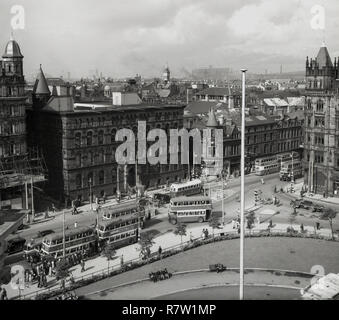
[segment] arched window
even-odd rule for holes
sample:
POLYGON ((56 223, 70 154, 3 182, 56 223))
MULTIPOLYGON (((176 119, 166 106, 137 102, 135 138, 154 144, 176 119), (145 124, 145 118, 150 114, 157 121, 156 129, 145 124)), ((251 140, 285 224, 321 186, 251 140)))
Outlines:
POLYGON ((101 129, 98 133, 98 144, 101 145, 104 143, 104 131, 102 130, 101 129))
POLYGON ((102 170, 100 171, 99 172, 99 182, 100 186, 102 183, 103 185, 105 181, 104 180, 104 171, 102 170))
POLYGON ((88 173, 87 178, 88 185, 92 185, 93 186, 94 185, 93 172, 89 172, 91 173, 88 173))
POLYGON ((117 168, 113 168, 111 171, 112 182, 115 183, 117 182, 117 168))
POLYGON ((89 154, 89 160, 91 165, 95 164, 94 163, 94 155, 92 151, 90 151, 89 154))
POLYGON ((116 129, 112 129, 111 134, 111 143, 115 143, 115 137, 117 129, 116 131, 116 129))
POLYGON ((77 174, 76 177, 76 188, 78 189, 82 188, 82 176, 81 174, 77 174))
POLYGON ((81 145, 81 133, 79 132, 75 134, 75 147, 80 147, 81 145))
POLYGON ((76 165, 77 167, 81 167, 82 165, 82 160, 81 162, 82 159, 81 154, 76 154, 76 165))
POLYGON ((92 145, 93 139, 93 135, 92 131, 88 131, 87 134, 87 145, 90 146, 92 145))

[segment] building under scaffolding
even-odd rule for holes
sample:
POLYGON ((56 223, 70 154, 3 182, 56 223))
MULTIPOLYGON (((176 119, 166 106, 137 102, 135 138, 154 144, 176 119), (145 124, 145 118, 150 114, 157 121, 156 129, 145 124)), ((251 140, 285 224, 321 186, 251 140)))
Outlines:
POLYGON ((25 81, 23 73, 23 56, 17 42, 11 38, 7 45, 0 61, 0 209, 28 209, 29 202, 28 185, 33 189, 32 185, 46 180, 46 167, 42 158, 37 150, 27 150, 26 116, 27 96, 25 92, 25 81))
POLYGON ((28 186, 31 184, 38 185, 47 180, 47 170, 42 155, 36 150, 30 150, 27 154, 20 156, 15 156, 3 158, 0 158, 0 208, 20 209, 29 208, 31 205, 31 200, 28 186))

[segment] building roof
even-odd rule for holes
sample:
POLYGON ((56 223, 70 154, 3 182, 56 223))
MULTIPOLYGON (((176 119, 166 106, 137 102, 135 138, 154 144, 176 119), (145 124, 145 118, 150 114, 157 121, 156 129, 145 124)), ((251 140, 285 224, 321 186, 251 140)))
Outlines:
POLYGON ((240 92, 233 89, 230 90, 228 87, 209 87, 211 88, 207 88, 197 93, 196 95, 202 95, 221 96, 226 96, 239 94, 240 96, 240 92))
POLYGON ((285 100, 278 98, 266 98, 265 100, 264 98, 264 103, 269 106, 278 107, 287 107, 288 105, 288 104, 285 100))
POLYGON ((223 103, 212 101, 193 101, 188 104, 185 110, 186 110, 194 114, 202 114, 206 113, 207 114, 211 108, 217 109, 218 108, 226 108, 227 105, 223 103))
POLYGON ((20 48, 17 42, 11 38, 9 42, 7 43, 3 57, 4 58, 23 58, 23 56, 21 52, 20 48))
POLYGON ((44 74, 40 64, 40 71, 37 77, 37 78, 33 91, 36 94, 50 94, 50 92, 47 81, 44 74))
POLYGON ((326 46, 323 44, 320 49, 317 56, 316 60, 318 64, 320 69, 327 66, 332 67, 333 67, 333 65, 329 54, 326 46))

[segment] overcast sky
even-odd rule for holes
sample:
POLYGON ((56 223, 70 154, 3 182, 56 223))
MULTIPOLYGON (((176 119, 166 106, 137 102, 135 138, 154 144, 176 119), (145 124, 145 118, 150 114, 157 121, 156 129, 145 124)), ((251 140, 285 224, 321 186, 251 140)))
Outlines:
POLYGON ((70 71, 72 77, 88 76, 90 70, 97 69, 107 75, 115 77, 134 76, 137 72, 143 76, 160 76, 167 61, 174 77, 184 75, 183 68, 190 71, 194 68, 205 66, 226 66, 236 70, 246 66, 251 72, 278 72, 282 63, 284 71, 303 70, 306 56, 315 56, 323 40, 324 34, 331 56, 339 55, 339 0, 190 0, 32 0, 0 0, 0 44, 3 51, 10 36, 12 16, 10 12, 12 6, 18 4, 25 8, 25 30, 14 30, 14 37, 19 43, 25 57, 24 66, 26 75, 34 74, 41 63, 45 72, 54 76, 70 71), (326 28, 325 32, 312 29, 310 23, 312 19, 311 7, 317 4, 324 5, 326 28))

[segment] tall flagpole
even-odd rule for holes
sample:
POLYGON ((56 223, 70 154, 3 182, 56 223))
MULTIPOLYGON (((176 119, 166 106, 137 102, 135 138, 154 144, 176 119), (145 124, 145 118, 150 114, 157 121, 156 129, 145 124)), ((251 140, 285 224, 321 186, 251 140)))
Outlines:
POLYGON ((65 258, 66 251, 65 240, 65 210, 63 210, 63 258, 65 258))
POLYGON ((244 200, 245 202, 244 193, 244 176, 245 172, 244 168, 245 164, 245 87, 246 69, 242 69, 242 106, 241 129, 241 192, 240 215, 240 280, 239 297, 240 301, 244 299, 244 200))

